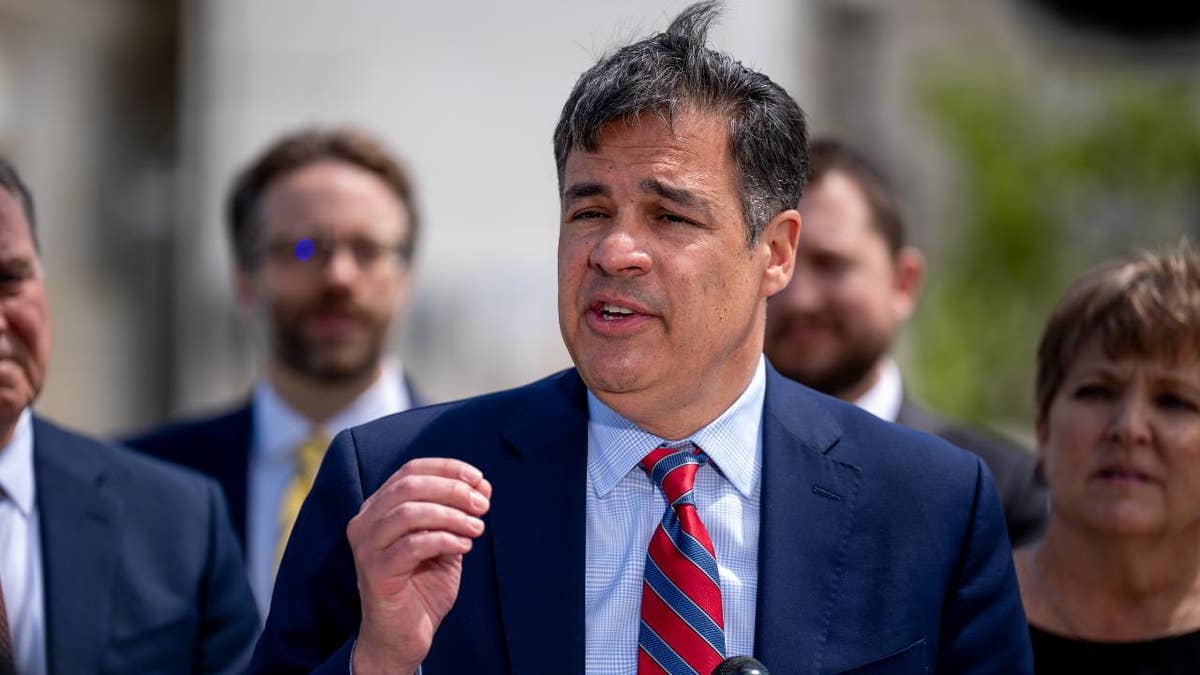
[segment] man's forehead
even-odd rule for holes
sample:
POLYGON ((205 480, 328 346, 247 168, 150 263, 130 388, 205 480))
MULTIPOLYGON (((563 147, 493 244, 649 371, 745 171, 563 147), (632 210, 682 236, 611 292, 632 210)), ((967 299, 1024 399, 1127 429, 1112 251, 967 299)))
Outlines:
POLYGON ((312 225, 304 220, 315 220, 338 225, 362 224, 373 225, 395 225, 405 232, 411 227, 405 202, 382 178, 349 162, 325 159, 309 163, 282 175, 268 185, 259 208, 265 224, 283 231, 312 225))
POLYGON ((876 225, 867 196, 861 185, 851 175, 835 171, 827 174, 809 186, 799 205, 799 211, 805 220, 805 226, 801 232, 801 238, 810 238, 814 235, 823 234, 824 238, 843 239, 858 239, 866 235, 877 237, 886 244, 886 238, 876 225))

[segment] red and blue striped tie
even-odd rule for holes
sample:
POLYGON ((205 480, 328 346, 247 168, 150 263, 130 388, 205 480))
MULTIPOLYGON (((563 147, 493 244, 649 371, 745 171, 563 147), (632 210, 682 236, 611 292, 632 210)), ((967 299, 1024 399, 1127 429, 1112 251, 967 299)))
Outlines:
POLYGON ((669 507, 651 538, 646 559, 642 596, 638 660, 638 675, 665 674, 669 675, 692 674, 709 675, 724 657, 725 645, 720 584, 714 549, 710 538, 698 515, 693 495, 696 472, 708 457, 692 444, 679 448, 659 447, 644 458, 640 464, 665 494, 669 507))

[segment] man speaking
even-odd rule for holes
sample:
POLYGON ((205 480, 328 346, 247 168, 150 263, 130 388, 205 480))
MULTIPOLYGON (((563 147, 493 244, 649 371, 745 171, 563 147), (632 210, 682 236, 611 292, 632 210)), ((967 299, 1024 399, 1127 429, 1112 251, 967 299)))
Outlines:
POLYGON ((269 618, 252 665, 253 672, 404 673, 710 673, 726 656, 752 654, 777 673, 882 672, 1024 672, 1030 669, 1029 645, 998 499, 981 460, 929 436, 904 430, 780 377, 762 357, 766 298, 788 286, 795 258, 806 156, 804 119, 796 102, 771 80, 704 44, 719 5, 704 1, 685 10, 664 33, 627 46, 584 72, 568 99, 554 135, 561 204, 558 289, 560 329, 576 367, 518 389, 395 415, 339 434, 327 455, 284 554, 269 618))

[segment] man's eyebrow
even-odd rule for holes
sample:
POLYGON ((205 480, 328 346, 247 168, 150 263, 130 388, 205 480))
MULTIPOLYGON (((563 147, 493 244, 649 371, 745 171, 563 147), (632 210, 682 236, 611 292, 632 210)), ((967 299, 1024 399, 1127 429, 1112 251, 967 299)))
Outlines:
POLYGON ((563 193, 562 199, 565 204, 576 200, 594 196, 610 196, 610 190, 605 186, 599 183, 593 182, 587 182, 570 185, 566 188, 563 193))
POLYGON ((665 199, 686 207, 696 207, 701 205, 701 200, 694 192, 681 188, 672 187, 654 179, 648 179, 641 182, 639 186, 642 190, 652 192, 665 199))

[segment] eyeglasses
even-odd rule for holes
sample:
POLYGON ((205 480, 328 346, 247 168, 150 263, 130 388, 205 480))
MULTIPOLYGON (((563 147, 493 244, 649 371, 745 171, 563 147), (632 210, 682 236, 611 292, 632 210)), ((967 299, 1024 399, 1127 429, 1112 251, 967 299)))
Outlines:
POLYGON ((407 243, 393 244, 385 244, 368 239, 353 239, 341 241, 326 237, 307 237, 296 239, 285 239, 265 242, 260 250, 266 259, 277 265, 298 269, 313 270, 324 269, 340 248, 348 249, 358 268, 363 271, 373 271, 386 262, 407 263, 410 252, 407 243))

